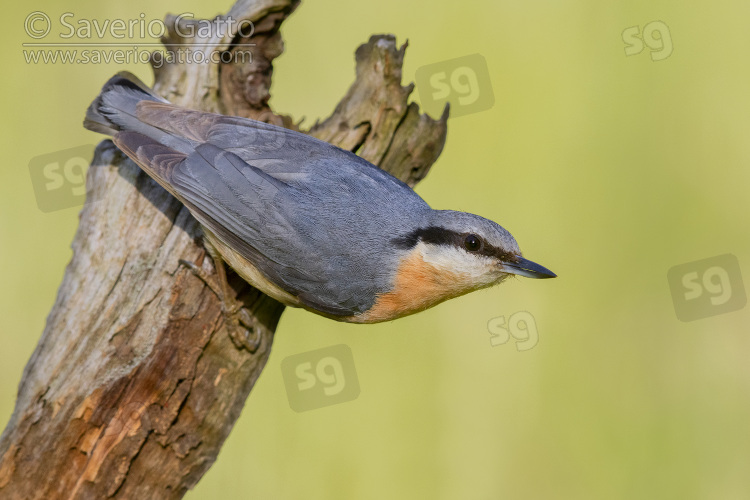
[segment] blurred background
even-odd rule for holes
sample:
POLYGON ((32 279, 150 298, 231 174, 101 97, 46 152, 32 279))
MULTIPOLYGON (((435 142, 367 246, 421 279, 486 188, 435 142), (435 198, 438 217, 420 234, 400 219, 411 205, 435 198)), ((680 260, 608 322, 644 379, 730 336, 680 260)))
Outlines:
MULTIPOLYGON (((750 150, 749 31, 750 4, 737 1, 686 4, 671 2, 513 2, 484 0, 418 2, 306 0, 282 28, 287 51, 275 63, 271 107, 311 123, 328 115, 353 80, 354 50, 373 33, 392 33, 408 43, 403 82, 419 81, 413 98, 433 111, 447 84, 451 100, 464 97, 468 105, 455 105, 444 153, 417 191, 435 208, 471 211, 499 222, 516 237, 526 257, 553 269, 560 278, 543 281, 520 279, 451 301, 423 313, 391 323, 368 326, 339 324, 296 309, 283 315, 270 360, 215 465, 187 498, 332 499, 651 498, 732 499, 750 496, 750 336, 743 278, 750 262, 750 150), (345 401, 302 411, 292 410, 281 363, 288 357, 343 344, 352 354, 344 376, 360 385, 345 401)), ((22 370, 38 341, 70 255, 80 207, 41 211, 29 166, 37 156, 98 142, 103 138, 81 127, 84 110, 109 76, 125 68, 152 83, 148 65, 26 63, 21 44, 30 41, 23 24, 31 11, 42 11, 55 19, 68 10, 78 19, 162 19, 166 13, 192 12, 203 18, 226 12, 231 2, 189 0, 108 2, 80 1, 71 9, 48 0, 4 7, 1 142, 4 156, 0 198, 0 423, 8 422, 22 370)))

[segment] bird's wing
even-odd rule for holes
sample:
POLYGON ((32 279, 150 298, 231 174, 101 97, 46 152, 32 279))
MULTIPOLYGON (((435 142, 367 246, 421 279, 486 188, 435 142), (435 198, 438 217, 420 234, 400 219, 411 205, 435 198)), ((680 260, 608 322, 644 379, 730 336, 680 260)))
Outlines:
POLYGON ((349 188, 353 190, 369 189, 372 198, 384 205, 397 206, 407 202, 426 207, 426 203, 404 183, 355 154, 300 132, 245 118, 191 110, 168 103, 144 100, 139 102, 136 110, 137 118, 150 129, 146 134, 173 148, 189 154, 200 144, 211 144, 236 155, 253 167, 277 179, 306 192, 316 191, 324 201, 329 197, 342 198, 336 191, 349 188))
MULTIPOLYGON (((308 306, 334 316, 347 316, 362 311, 362 306, 350 300, 342 301, 333 288, 324 285, 327 279, 324 259, 310 258, 309 236, 301 233, 293 222, 295 202, 296 188, 250 164, 235 154, 210 143, 198 144, 192 153, 179 152, 139 132, 123 131, 114 136, 114 143, 144 169, 147 173, 184 203, 201 224, 254 265, 273 282, 308 306)), ((192 127, 188 121, 186 132, 197 140, 202 136, 192 133, 201 126, 192 127)), ((202 116, 193 116, 198 122, 202 116)))
POLYGON ((235 154, 252 165, 280 178, 294 179, 293 174, 303 174, 312 161, 323 158, 344 160, 366 170, 380 171, 381 170, 354 154, 308 135, 281 127, 245 118, 198 111, 180 107, 169 103, 157 102, 144 100, 137 104, 137 117, 142 122, 192 142, 194 146, 204 143, 210 143, 235 154))

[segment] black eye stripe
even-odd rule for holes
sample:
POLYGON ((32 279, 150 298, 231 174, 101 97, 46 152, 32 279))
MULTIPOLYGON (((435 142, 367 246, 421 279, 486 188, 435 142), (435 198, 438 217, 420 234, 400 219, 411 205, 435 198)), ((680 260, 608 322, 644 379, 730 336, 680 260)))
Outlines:
MULTIPOLYGON (((435 226, 421 228, 416 230, 403 237, 393 239, 392 242, 398 247, 404 249, 412 249, 421 241, 427 243, 438 245, 448 245, 467 250, 465 243, 466 237, 474 233, 459 233, 435 226)), ((471 252, 477 255, 484 255, 497 258, 506 262, 517 262, 517 256, 492 245, 485 240, 479 237, 482 242, 481 248, 475 252, 471 252)))
POLYGON ((409 249, 413 248, 420 240, 424 242, 438 245, 443 244, 447 245, 454 244, 457 234, 439 227, 432 226, 416 230, 402 238, 397 238, 393 240, 396 245, 402 248, 409 249))

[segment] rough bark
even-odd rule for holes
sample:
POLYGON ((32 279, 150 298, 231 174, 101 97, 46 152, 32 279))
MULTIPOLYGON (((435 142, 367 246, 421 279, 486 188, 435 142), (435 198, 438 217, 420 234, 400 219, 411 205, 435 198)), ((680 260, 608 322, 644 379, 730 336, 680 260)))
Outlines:
MULTIPOLYGON (((262 344, 254 354, 234 344, 225 329, 218 299, 202 282, 178 263, 179 259, 191 260, 213 273, 212 263, 201 245, 197 224, 187 210, 139 169, 107 140, 98 145, 87 179, 88 199, 72 246, 73 254, 40 340, 23 373, 14 412, 0 440, 0 497, 9 499, 96 498, 179 499, 198 482, 216 458, 270 354, 274 332, 284 307, 230 274, 232 286, 252 316, 262 344)), ((356 51, 356 80, 330 117, 314 126, 309 133, 354 151, 412 185, 422 178, 439 155, 445 140, 447 114, 437 121, 419 113, 417 105, 406 103, 412 88, 401 86, 401 69, 405 47, 398 48, 393 36, 374 36, 356 51)), ((253 21, 256 31, 250 39, 228 34, 185 40, 172 31, 164 42, 183 44, 192 51, 234 51, 244 44, 255 43, 252 62, 192 65, 170 64, 155 71, 155 90, 174 102, 193 108, 245 116, 294 127, 290 118, 272 113, 268 105, 273 59, 283 51, 279 25, 297 7, 297 0, 240 0, 228 13, 233 19, 253 21)))

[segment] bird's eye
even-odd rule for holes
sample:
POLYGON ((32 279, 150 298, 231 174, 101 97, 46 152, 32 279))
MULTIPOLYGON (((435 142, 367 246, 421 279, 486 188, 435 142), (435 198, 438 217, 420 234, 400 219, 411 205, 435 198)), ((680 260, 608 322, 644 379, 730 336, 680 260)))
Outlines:
POLYGON ((464 244, 466 249, 473 252, 478 251, 481 247, 481 239, 477 236, 473 234, 470 234, 465 237, 464 244))

